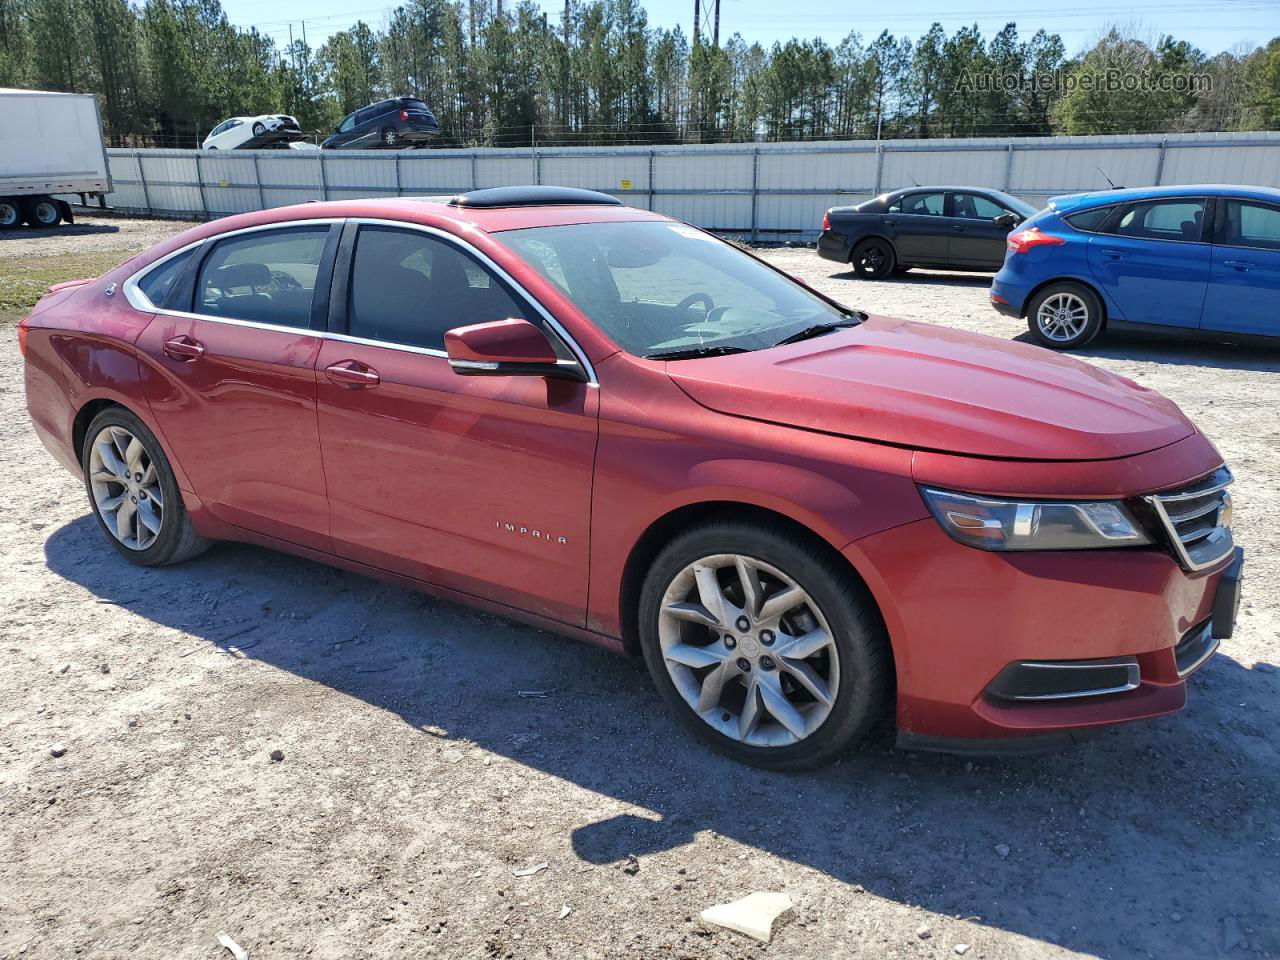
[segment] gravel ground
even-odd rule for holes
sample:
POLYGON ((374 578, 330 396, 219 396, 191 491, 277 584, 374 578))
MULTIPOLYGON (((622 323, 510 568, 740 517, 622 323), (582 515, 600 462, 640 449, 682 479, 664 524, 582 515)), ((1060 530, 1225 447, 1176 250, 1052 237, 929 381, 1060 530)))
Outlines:
MULTIPOLYGON (((1192 683, 1189 707, 1177 717, 1121 728, 1068 753, 997 762, 893 752, 884 733, 838 765, 807 775, 771 775, 723 761, 682 736, 637 666, 571 641, 315 564, 229 544, 181 567, 144 571, 124 565, 100 539, 79 481, 55 467, 28 426, 11 313, 0 338, 0 462, 12 490, 0 515, 0 958, 225 958, 216 935, 225 930, 258 960, 276 957, 862 958, 1280 957, 1276 640, 1280 621, 1280 350, 1108 339, 1089 354, 1096 363, 1172 395, 1215 440, 1238 474, 1236 529, 1251 558, 1238 634, 1192 683), (786 890, 798 907, 768 947, 697 923, 698 911, 756 890, 786 890), (512 872, 544 861, 549 868, 524 878, 512 872)), ((858 283, 804 249, 770 253, 771 259, 861 308, 1011 337, 1026 331, 986 307, 986 277, 915 273, 883 283, 858 283)), ((94 243, 147 244, 176 225, 112 220, 121 230, 0 241, 0 276, 94 243)))

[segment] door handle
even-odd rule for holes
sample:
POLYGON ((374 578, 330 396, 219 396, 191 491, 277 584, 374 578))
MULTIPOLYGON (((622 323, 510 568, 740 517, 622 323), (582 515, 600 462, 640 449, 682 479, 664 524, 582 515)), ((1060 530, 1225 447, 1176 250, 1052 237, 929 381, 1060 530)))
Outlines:
POLYGON ((1253 262, 1236 260, 1227 260, 1222 262, 1224 266, 1231 267, 1239 271, 1247 271, 1256 265, 1253 262))
POLYGON ((165 342, 162 348, 166 355, 176 360, 187 362, 201 358, 205 352, 205 347, 198 341, 186 335, 181 335, 165 342))
POLYGON ((340 385, 351 389, 372 387, 380 384, 380 377, 377 371, 355 360, 344 360, 326 367, 325 372, 330 380, 340 385))
POLYGON ((1110 259, 1115 260, 1123 259, 1124 253, 1120 250, 1103 248, 1101 251, 1104 255, 1110 259))
POLYGON ((889 219, 884 221, 887 226, 895 226, 899 225, 899 220, 889 219))
POLYGON ((965 232, 967 229, 967 227, 963 225, 952 225, 951 230, 958 232, 965 232))

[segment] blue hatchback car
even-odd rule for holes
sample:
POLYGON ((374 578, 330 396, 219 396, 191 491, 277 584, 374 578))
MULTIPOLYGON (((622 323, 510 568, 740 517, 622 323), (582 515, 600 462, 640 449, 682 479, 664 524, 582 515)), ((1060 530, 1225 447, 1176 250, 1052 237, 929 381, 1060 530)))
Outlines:
POLYGON ((1008 236, 1004 263, 989 291, 992 305, 1003 314, 1025 319, 1036 342, 1056 350, 1083 346, 1108 329, 1151 329, 1175 335, 1190 331, 1280 337, 1280 190, 1262 187, 1204 185, 1123 189, 1059 197, 1008 236))

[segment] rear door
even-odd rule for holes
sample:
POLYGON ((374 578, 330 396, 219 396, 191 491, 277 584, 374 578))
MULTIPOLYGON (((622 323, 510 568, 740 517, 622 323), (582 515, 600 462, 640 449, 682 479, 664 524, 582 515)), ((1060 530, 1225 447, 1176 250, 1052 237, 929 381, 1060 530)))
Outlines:
POLYGON ((950 224, 951 234, 948 241, 949 263, 998 270, 1003 263, 1009 226, 996 225, 995 219, 1012 212, 984 195, 976 193, 956 192, 950 195, 950 224))
POLYGON ((945 215, 945 194, 940 191, 920 191, 906 194, 891 203, 884 216, 884 223, 897 251, 899 263, 945 263, 947 258, 950 227, 949 219, 945 215))
POLYGON ((440 232, 365 223, 346 238, 334 281, 332 332, 318 359, 320 440, 330 495, 335 551, 348 558, 577 625, 585 623, 591 484, 597 433, 598 390, 588 384, 530 376, 472 377, 454 374, 444 352, 444 332, 456 326, 521 316, 548 331, 546 319, 490 264, 456 240, 440 232))
POLYGON ((332 259, 341 225, 318 223, 265 230, 251 230, 208 242, 200 251, 184 293, 149 324, 137 343, 146 356, 145 381, 151 408, 198 496, 213 515, 226 522, 317 549, 330 550, 328 507, 317 432, 315 364, 320 352, 332 259))
POLYGON ((1212 255, 1205 215, 1207 204, 1205 198, 1174 198, 1125 204, 1107 222, 1103 229, 1089 241, 1087 257, 1090 270, 1105 295, 1112 314, 1123 321, 1194 328, 1198 328, 1208 286, 1212 255))
POLYGON ((1201 325, 1204 329, 1280 337, 1280 206, 1256 201, 1218 199, 1210 282, 1201 325))

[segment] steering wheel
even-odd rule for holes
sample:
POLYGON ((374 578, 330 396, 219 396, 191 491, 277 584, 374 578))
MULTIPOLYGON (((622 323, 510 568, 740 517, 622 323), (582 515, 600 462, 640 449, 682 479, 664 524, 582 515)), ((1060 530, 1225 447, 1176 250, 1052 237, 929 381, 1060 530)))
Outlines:
POLYGON ((714 302, 708 293, 701 292, 696 292, 687 296, 676 305, 677 312, 682 312, 699 302, 703 303, 705 312, 709 315, 715 308, 714 302))

